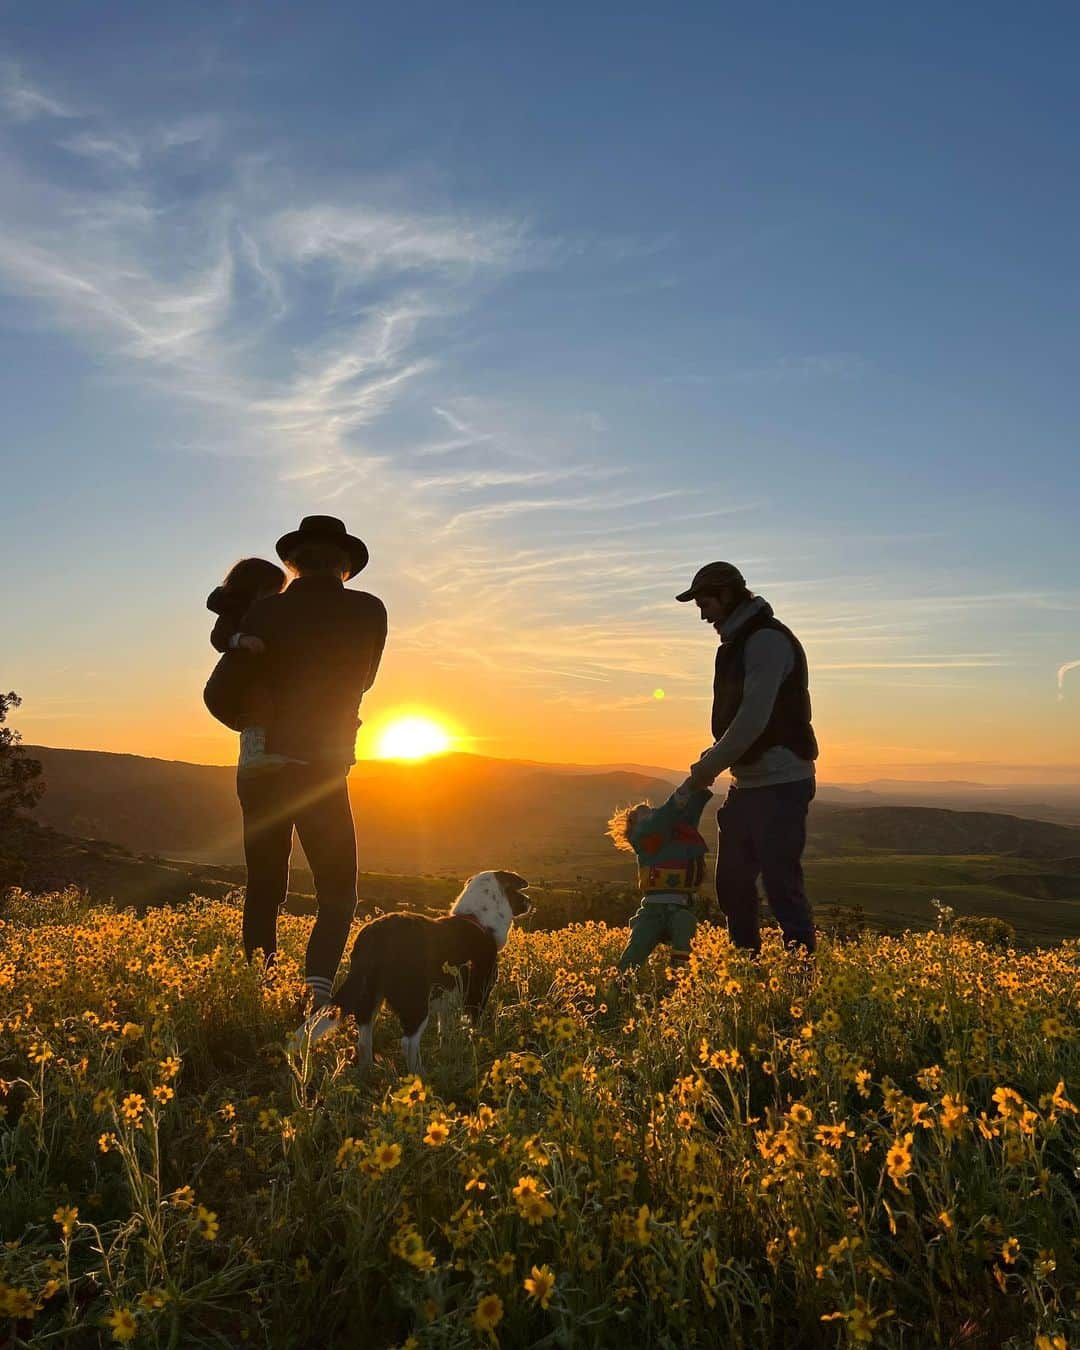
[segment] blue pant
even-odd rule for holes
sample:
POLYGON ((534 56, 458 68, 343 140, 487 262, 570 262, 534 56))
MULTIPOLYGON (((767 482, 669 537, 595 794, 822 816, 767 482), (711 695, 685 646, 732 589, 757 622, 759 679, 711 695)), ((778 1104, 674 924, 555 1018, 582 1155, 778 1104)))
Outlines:
POLYGON ((671 943, 671 962, 673 966, 686 964, 689 959, 690 949, 697 927, 696 915, 690 903, 643 903, 629 921, 631 936, 617 964, 620 971, 638 967, 646 961, 654 949, 663 942, 671 943))
POLYGON ((814 778, 796 782, 752 788, 731 788, 718 814, 718 838, 716 880, 717 903, 726 917, 729 935, 736 946, 756 951, 761 950, 757 880, 760 875, 771 908, 780 925, 785 943, 814 951, 816 945, 812 913, 805 891, 801 860, 806 840, 807 809, 816 791, 814 778))

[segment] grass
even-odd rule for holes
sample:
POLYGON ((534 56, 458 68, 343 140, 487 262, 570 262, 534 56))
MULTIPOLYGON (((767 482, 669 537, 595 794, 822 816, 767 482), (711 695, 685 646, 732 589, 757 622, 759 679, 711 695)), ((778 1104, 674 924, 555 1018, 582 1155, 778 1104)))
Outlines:
POLYGON ((18 899, 7 911, 0 962, 0 1059, 5 1115, 0 1132, 0 1204, 7 1242, 0 1256, 0 1308, 10 1345, 268 1346, 620 1346, 629 1336, 656 1345, 811 1346, 1065 1346, 1080 1333, 1080 1120, 1074 1100, 1080 1072, 1080 947, 1075 942, 1032 953, 997 951, 944 931, 825 944, 812 968, 772 947, 752 966, 713 927, 701 930, 690 971, 672 982, 658 959, 638 982, 618 983, 610 966, 626 934, 597 924, 511 936, 490 1006, 475 1036, 452 1001, 424 1044, 429 1070, 421 1082, 401 1078, 396 1026, 379 1022, 376 1069, 361 1079, 347 1033, 290 1056, 305 918, 283 918, 284 956, 272 980, 245 966, 237 946, 238 910, 217 900, 131 913, 93 907, 75 892, 18 899))

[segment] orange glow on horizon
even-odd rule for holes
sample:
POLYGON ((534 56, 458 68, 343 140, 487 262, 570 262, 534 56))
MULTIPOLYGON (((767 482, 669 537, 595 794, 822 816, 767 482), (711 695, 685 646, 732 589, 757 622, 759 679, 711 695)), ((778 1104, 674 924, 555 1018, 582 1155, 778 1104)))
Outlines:
POLYGON ((394 715, 379 733, 376 743, 376 756, 381 759, 416 760, 428 758, 448 752, 454 745, 456 738, 448 728, 433 717, 415 714, 394 715))

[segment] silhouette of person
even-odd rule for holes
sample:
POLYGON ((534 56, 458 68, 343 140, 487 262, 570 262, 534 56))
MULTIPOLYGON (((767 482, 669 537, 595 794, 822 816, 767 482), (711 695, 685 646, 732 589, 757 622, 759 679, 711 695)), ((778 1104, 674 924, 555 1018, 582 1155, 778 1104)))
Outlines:
POLYGON ((312 1010, 328 1003, 355 909, 357 864, 354 826, 347 789, 347 773, 354 760, 359 704, 375 680, 387 634, 387 612, 378 597, 344 587, 368 562, 368 549, 334 516, 309 516, 277 542, 277 553, 293 576, 284 591, 257 599, 238 622, 243 635, 256 641, 224 654, 208 684, 204 699, 215 716, 238 729, 245 687, 257 687, 265 720, 265 750, 246 772, 242 762, 236 779, 242 812, 247 885, 243 917, 243 943, 249 961, 260 947, 268 964, 277 952, 277 915, 286 898, 294 827, 307 856, 316 888, 317 916, 306 951, 305 974, 312 1010))
POLYGON ((715 892, 734 944, 756 952, 761 946, 757 880, 760 875, 769 904, 781 927, 785 943, 813 953, 816 943, 812 913, 805 889, 802 865, 808 807, 816 791, 815 766, 819 747, 812 727, 807 662, 803 647, 763 598, 750 592, 739 569, 728 563, 715 561, 701 568, 677 601, 696 603, 702 620, 713 625, 722 640, 716 654, 712 716, 713 744, 690 769, 690 779, 696 787, 709 787, 720 772, 730 769, 734 781, 719 812, 715 892))

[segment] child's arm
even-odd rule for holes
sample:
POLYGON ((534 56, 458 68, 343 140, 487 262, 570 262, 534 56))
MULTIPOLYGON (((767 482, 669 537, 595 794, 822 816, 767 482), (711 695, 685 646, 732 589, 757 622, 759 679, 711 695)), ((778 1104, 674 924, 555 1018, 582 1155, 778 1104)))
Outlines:
POLYGON ((712 794, 706 789, 688 789, 688 783, 684 783, 659 807, 637 816, 629 835, 632 844, 653 835, 664 837, 669 835, 677 823, 688 819, 688 814, 696 811, 695 820, 700 818, 700 814, 712 794))
POLYGON ((226 614, 219 617, 212 630, 210 640, 214 649, 223 654, 229 651, 240 649, 259 654, 265 650, 265 645, 260 638, 238 630, 236 616, 226 614))
POLYGON ((217 618, 210 635, 212 647, 220 653, 224 653, 231 649, 232 641, 237 635, 235 615, 223 614, 217 618))

